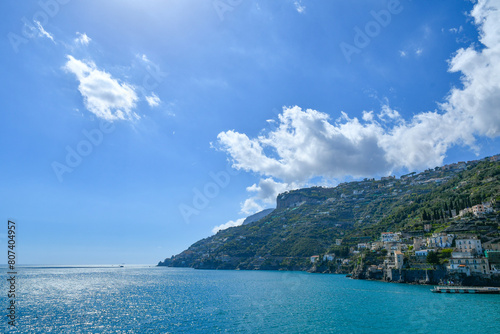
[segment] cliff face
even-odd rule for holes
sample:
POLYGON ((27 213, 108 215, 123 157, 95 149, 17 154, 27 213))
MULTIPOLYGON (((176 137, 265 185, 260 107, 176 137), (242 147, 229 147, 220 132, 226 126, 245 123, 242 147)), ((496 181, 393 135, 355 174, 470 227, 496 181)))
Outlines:
POLYGON ((277 198, 277 209, 282 209, 296 207, 306 203, 309 199, 308 197, 302 194, 298 193, 288 193, 286 194, 280 194, 277 198))
MULTIPOLYGON (((181 253, 158 264, 162 265, 212 269, 260 269, 309 270, 312 266, 310 256, 333 253, 342 258, 349 258, 349 249, 359 243, 372 241, 380 237, 380 232, 393 231, 403 231, 410 235, 423 235, 423 217, 432 216, 430 223, 453 229, 496 229, 499 222, 463 221, 452 223, 450 205, 456 207, 472 201, 500 201, 500 162, 481 161, 468 163, 466 171, 446 168, 438 168, 398 179, 368 180, 341 184, 334 188, 316 187, 291 191, 279 195, 275 211, 263 212, 248 219, 244 225, 220 231, 215 235, 197 242, 181 253), (336 244, 336 240, 341 240, 341 245, 336 244)), ((345 271, 341 264, 335 264, 329 271, 345 271)))
POLYGON ((317 205, 322 203, 328 200, 329 196, 333 196, 332 201, 336 197, 341 195, 335 190, 337 188, 333 188, 311 187, 313 188, 302 189, 291 191, 278 195, 277 200, 277 209, 295 208, 305 204, 313 205, 317 205))

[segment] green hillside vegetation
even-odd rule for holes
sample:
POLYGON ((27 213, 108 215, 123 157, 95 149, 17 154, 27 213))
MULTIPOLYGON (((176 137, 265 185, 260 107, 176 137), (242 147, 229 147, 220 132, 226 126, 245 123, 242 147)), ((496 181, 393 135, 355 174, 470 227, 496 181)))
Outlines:
POLYGON ((381 232, 400 231, 424 235, 424 224, 432 224, 432 232, 456 230, 474 233, 498 233, 498 213, 477 220, 471 216, 453 218, 462 209, 485 202, 500 203, 500 163, 485 159, 449 168, 437 167, 418 174, 412 173, 397 179, 388 177, 381 180, 367 179, 357 182, 344 183, 334 188, 315 187, 286 192, 277 196, 277 210, 257 222, 220 231, 215 235, 197 242, 180 254, 164 261, 158 265, 227 269, 271 269, 304 270, 311 266, 309 258, 314 255, 334 253, 339 257, 347 257, 351 247, 359 243, 378 240, 381 232), (336 245, 336 239, 342 239, 341 245, 336 245))

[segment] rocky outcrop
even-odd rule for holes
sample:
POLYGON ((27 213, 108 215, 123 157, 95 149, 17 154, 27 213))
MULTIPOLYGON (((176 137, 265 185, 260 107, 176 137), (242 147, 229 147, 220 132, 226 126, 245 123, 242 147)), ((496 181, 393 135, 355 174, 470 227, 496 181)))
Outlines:
POLYGON ((445 282, 448 278, 448 272, 444 269, 439 269, 429 270, 419 269, 415 270, 411 269, 387 269, 384 276, 384 280, 388 281, 404 283, 430 284, 435 285, 445 282))
POLYGON ((277 198, 277 209, 290 208, 299 206, 307 201, 308 199, 307 197, 299 193, 283 193, 285 194, 280 194, 277 198))
POLYGON ((331 192, 331 188, 329 191, 325 191, 325 188, 317 187, 313 187, 309 188, 286 192, 278 195, 277 200, 277 210, 279 209, 292 208, 300 206, 303 204, 319 204, 323 203, 329 198, 327 193, 331 192))
POLYGON ((482 276, 467 276, 464 274, 451 274, 446 278, 450 281, 455 285, 464 286, 481 286, 500 287, 500 275, 482 276))

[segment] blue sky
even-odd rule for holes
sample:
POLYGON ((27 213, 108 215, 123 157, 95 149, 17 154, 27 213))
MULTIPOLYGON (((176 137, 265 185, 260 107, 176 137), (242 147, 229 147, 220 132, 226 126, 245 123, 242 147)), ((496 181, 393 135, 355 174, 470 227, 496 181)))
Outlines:
MULTIPOLYGON (((1 70, 2 86, 0 190, 2 220, 15 219, 18 224, 18 260, 26 264, 79 264, 154 263, 179 252, 220 228, 238 224, 249 214, 274 205, 275 197, 281 191, 313 185, 334 185, 347 180, 419 171, 451 162, 481 158, 499 153, 500 113, 499 1, 412 1, 408 0, 322 1, 299 0, 267 1, 228 0, 114 1, 46 0, 24 1, 1 1, 1 70)), ((0 230, 2 245, 6 245, 6 234, 0 230)))

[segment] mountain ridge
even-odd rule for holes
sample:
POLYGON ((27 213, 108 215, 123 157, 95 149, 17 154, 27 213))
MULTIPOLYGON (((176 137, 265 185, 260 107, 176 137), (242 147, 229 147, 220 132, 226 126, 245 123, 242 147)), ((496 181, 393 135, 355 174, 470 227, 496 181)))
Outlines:
POLYGON ((264 218, 270 214, 275 210, 274 208, 270 208, 261 211, 249 216, 243 221, 242 225, 247 225, 257 221, 264 218))
MULTIPOLYGON (((278 195, 276 209, 257 221, 220 231, 216 235, 200 240, 179 254, 159 262, 159 266, 191 267, 202 269, 262 269, 307 270, 311 267, 309 256, 330 253, 346 255, 354 244, 376 239, 383 232, 401 230, 411 234, 424 234, 423 223, 431 223, 436 231, 457 227, 453 219, 453 214, 470 205, 488 201, 500 204, 500 166, 498 156, 467 162, 459 162, 418 173, 410 173, 399 178, 385 177, 379 180, 369 179, 340 184, 334 188, 314 187, 289 191, 278 195)), ((466 231, 471 227, 466 224, 462 229, 466 231)))

